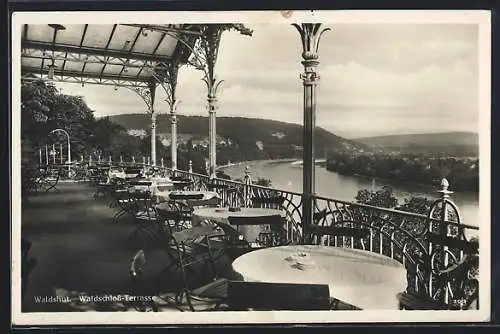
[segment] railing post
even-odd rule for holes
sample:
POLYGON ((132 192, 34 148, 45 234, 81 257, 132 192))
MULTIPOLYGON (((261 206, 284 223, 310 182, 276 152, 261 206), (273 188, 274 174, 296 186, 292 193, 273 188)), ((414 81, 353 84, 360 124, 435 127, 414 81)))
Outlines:
POLYGON ((120 155, 120 164, 123 164, 123 156, 120 155))
POLYGON ((146 164, 146 159, 144 155, 142 158, 142 163, 144 167, 146 164))
POLYGON ((188 169, 189 173, 193 173, 193 171, 192 160, 189 160, 189 164, 188 169))
POLYGON ((98 164, 102 163, 101 162, 101 155, 99 155, 98 158, 98 164))
POLYGON ((135 164, 136 163, 135 158, 135 156, 132 156, 132 163, 135 164))
POLYGON ((42 150, 40 146, 39 151, 39 164, 42 165, 42 150))
POLYGON ((92 164, 92 155, 89 155, 89 166, 93 165, 92 164))
POLYGON ((109 166, 113 165, 112 164, 112 159, 111 154, 108 159, 109 166))
POLYGON ((244 183, 245 184, 244 189, 244 207, 247 207, 251 205, 251 200, 252 190, 250 186, 252 185, 252 179, 250 173, 250 168, 248 165, 245 168, 244 183))
MULTIPOLYGON (((440 218, 441 220, 439 232, 440 236, 444 239, 444 238, 448 237, 449 231, 449 227, 448 223, 449 219, 448 204, 450 200, 450 194, 453 194, 453 191, 448 191, 449 183, 447 179, 443 178, 441 182, 442 189, 438 191, 441 195, 441 204, 442 202, 440 218)), ((449 262, 448 246, 442 246, 441 251, 441 261, 442 268, 447 268, 449 262)), ((444 295, 442 296, 444 304, 448 304, 449 300, 449 292, 447 286, 443 287, 445 288, 444 295)))
POLYGON ((304 71, 301 75, 303 86, 303 168, 303 190, 302 203, 303 225, 302 223, 304 242, 310 243, 309 226, 313 224, 315 188, 315 155, 314 148, 315 144, 314 137, 316 118, 316 87, 319 80, 319 76, 316 71, 319 61, 318 49, 321 35, 329 29, 321 29, 321 24, 292 24, 298 31, 300 35, 302 43, 302 64, 304 67, 304 71))

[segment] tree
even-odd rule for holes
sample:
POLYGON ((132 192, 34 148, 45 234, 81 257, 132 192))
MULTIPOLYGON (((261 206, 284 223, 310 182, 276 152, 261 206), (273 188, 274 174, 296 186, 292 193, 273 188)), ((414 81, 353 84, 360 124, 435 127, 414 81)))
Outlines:
POLYGON ((364 189, 359 191, 355 198, 356 202, 363 204, 387 208, 392 208, 396 207, 398 202, 396 197, 393 194, 392 188, 388 186, 384 186, 379 190, 375 191, 371 191, 364 189))

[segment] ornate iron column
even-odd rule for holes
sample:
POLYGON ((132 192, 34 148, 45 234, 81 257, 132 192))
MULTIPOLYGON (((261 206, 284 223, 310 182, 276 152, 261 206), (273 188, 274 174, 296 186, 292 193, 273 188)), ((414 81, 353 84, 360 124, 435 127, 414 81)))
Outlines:
POLYGON ((315 166, 314 137, 316 117, 315 113, 316 109, 316 88, 319 77, 316 71, 319 61, 318 49, 321 35, 330 29, 321 29, 321 24, 309 24, 293 24, 300 34, 303 49, 302 56, 303 59, 304 73, 300 75, 303 82, 304 93, 303 116, 303 188, 302 202, 303 214, 303 230, 304 242, 308 243, 310 239, 308 231, 309 226, 313 223, 315 187, 315 166))
MULTIPOLYGON (((163 89, 166 95, 165 101, 168 103, 171 117, 171 133, 172 137, 171 150, 172 164, 171 166, 174 171, 177 167, 177 119, 175 114, 177 106, 180 101, 176 99, 176 89, 178 73, 180 67, 180 63, 170 63, 166 64, 159 64, 152 69, 146 69, 151 75, 150 88, 152 99, 152 106, 154 103, 154 91, 158 83, 163 89), (152 89, 153 84, 155 88, 152 89)), ((156 115, 153 109, 151 109, 152 119, 152 148, 155 151, 154 158, 152 153, 152 161, 153 165, 156 165, 156 140, 153 141, 153 137, 156 139, 155 129, 156 125, 156 115), (153 136, 153 131, 155 135, 153 136)))
POLYGON ((209 117, 209 177, 215 177, 216 163, 216 121, 217 99, 217 92, 222 81, 218 80, 215 74, 215 68, 220 40, 223 31, 222 27, 215 25, 206 25, 201 42, 200 49, 204 56, 205 64, 205 75, 203 79, 207 87, 207 97, 209 117))
POLYGON ((151 80, 148 85, 149 94, 150 98, 150 110, 149 108, 151 115, 151 162, 152 166, 156 166, 156 116, 157 116, 154 110, 154 106, 156 86, 156 80, 151 80))
POLYGON ((156 88, 157 83, 156 78, 152 77, 148 84, 146 88, 142 86, 133 88, 126 86, 122 86, 133 91, 138 95, 139 95, 146 105, 147 111, 151 117, 151 160, 154 166, 156 163, 156 116, 154 109, 154 104, 156 88))
POLYGON ((215 68, 221 36, 224 31, 233 29, 238 31, 242 34, 252 36, 252 31, 240 24, 207 24, 205 25, 200 25, 200 37, 197 41, 192 50, 192 54, 194 59, 189 62, 196 68, 203 71, 205 75, 203 79, 207 87, 207 107, 209 114, 209 168, 208 173, 211 177, 215 177, 216 165, 216 121, 217 99, 217 93, 222 81, 217 79, 215 72, 215 68))
POLYGON ((178 76, 178 72, 180 67, 180 63, 173 63, 169 64, 165 64, 161 69, 156 69, 153 75, 164 91, 166 95, 165 101, 168 103, 171 123, 171 167, 174 172, 177 168, 177 122, 176 111, 180 100, 176 100, 176 88, 178 76))

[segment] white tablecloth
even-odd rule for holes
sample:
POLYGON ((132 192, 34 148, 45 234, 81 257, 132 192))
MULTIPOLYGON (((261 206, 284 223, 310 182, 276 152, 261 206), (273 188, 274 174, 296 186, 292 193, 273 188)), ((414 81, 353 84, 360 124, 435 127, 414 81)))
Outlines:
MULTIPOLYGON (((192 224, 195 226, 200 225, 204 220, 215 221, 229 225, 228 217, 256 217, 280 215, 284 217, 285 213, 280 210, 264 208, 241 208, 241 211, 233 212, 229 211, 229 208, 200 208, 194 210, 192 224)), ((256 241, 259 235, 263 230, 262 226, 239 226, 234 228, 244 236, 245 240, 252 242, 256 241)))
POLYGON ((287 246, 268 248, 254 251, 237 258, 233 263, 233 269, 243 276, 245 280, 275 283, 329 284, 330 296, 365 310, 391 310, 398 309, 397 293, 404 291, 407 286, 406 269, 397 261, 381 255, 366 251, 328 246, 302 246, 287 246), (305 268, 299 269, 291 258, 299 252, 304 252, 309 259, 305 268))

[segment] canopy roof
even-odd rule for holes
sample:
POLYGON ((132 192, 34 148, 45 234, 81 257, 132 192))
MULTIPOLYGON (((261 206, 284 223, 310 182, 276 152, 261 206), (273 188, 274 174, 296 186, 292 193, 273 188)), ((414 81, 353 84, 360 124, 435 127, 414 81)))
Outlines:
POLYGON ((25 24, 22 33, 21 71, 25 80, 28 73, 37 77, 47 78, 52 70, 54 81, 81 83, 90 83, 119 86, 146 87, 153 78, 153 71, 176 64, 181 65, 186 63, 191 53, 192 48, 200 34, 199 28, 195 25, 178 24, 174 25, 80 24, 62 26, 57 24, 45 25, 25 24))

